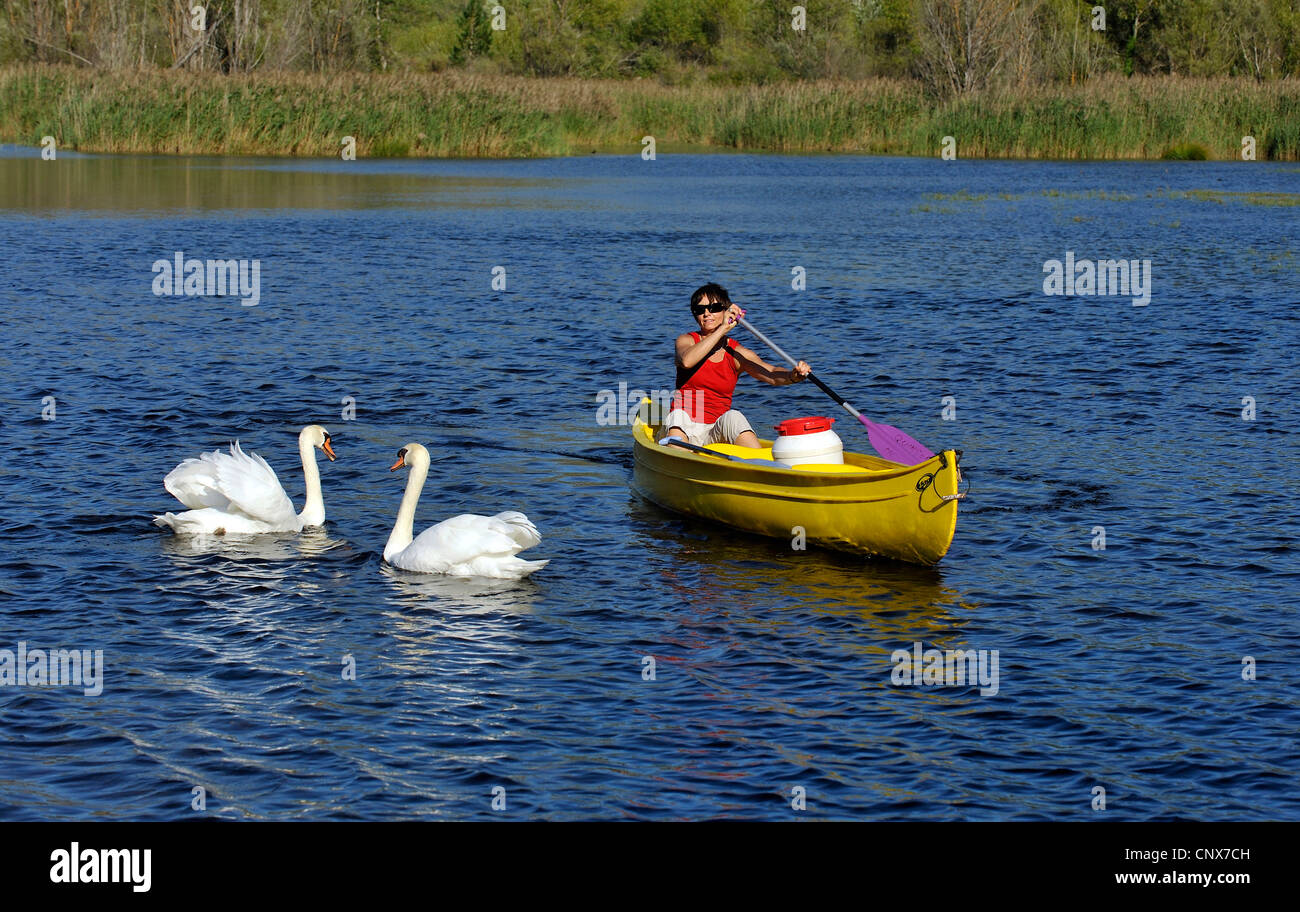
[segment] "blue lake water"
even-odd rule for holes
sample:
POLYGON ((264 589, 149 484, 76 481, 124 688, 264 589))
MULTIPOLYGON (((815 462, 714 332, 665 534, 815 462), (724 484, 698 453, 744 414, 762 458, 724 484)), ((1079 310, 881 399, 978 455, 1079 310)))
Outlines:
MULTIPOLYGON (((728 155, 659 155, 500 162, 318 161, 61 156, 52 163, 11 147, 0 160, 0 369, 0 647, 103 649, 103 690, 0 685, 0 819, 403 819, 1300 819, 1300 718, 1297 406, 1300 389, 1300 168, 1273 163, 1050 163, 728 155), (868 414, 937 448, 960 447, 972 486, 947 557, 935 570, 805 550, 675 517, 632 496, 629 428, 596 423, 601 390, 669 388, 673 337, 691 328, 688 294, 708 279, 727 285, 754 322, 868 414), (256 542, 184 542, 153 527, 151 515, 178 507, 161 480, 180 460, 235 440, 266 457, 301 508, 296 432, 308 422, 330 429, 340 461, 322 466, 327 527, 256 542), (405 479, 386 470, 408 440, 427 444, 434 458, 415 528, 461 513, 521 509, 539 525, 549 566, 522 584, 472 583, 398 573, 380 560, 405 479), (261 299, 154 296, 152 264, 174 256, 260 260, 261 299), (1043 264, 1074 258, 1151 260, 1151 298, 1044 295, 1043 264), (894 686, 892 652, 922 648, 999 650, 999 686, 894 686), (807 289, 792 290, 792 268, 806 269, 807 289)), ((759 429, 804 414, 841 415, 812 385, 776 389, 742 379, 736 401, 759 429)), ((865 434, 839 421, 845 444, 867 450, 865 434)))

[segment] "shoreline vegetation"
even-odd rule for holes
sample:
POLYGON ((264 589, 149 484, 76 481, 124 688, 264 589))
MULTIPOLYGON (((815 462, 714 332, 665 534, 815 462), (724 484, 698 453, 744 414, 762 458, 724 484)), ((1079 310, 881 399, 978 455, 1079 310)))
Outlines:
POLYGON ((521 76, 450 69, 434 73, 193 72, 184 70, 97 70, 62 64, 22 63, 0 67, 0 142, 39 146, 44 136, 54 136, 58 148, 88 152, 339 157, 343 136, 355 137, 357 157, 532 157, 641 152, 643 137, 653 136, 659 154, 682 148, 772 152, 939 156, 944 137, 953 136, 957 158, 1242 160, 1243 137, 1254 136, 1257 160, 1300 160, 1300 82, 1289 79, 1265 81, 1236 77, 1098 76, 1082 83, 994 87, 937 98, 921 81, 905 78, 828 79, 741 85, 720 83, 667 85, 657 80, 521 76))
POLYGON ((0 141, 35 145, 51 135, 59 148, 96 152, 336 157, 350 135, 358 157, 530 157, 642 152, 644 137, 653 137, 656 153, 714 150, 1082 160, 1130 159, 1300 160, 1300 0, 1131 0, 1098 6, 1094 0, 827 0, 813 4, 772 0, 231 0, 25 0, 0 6, 0 141))

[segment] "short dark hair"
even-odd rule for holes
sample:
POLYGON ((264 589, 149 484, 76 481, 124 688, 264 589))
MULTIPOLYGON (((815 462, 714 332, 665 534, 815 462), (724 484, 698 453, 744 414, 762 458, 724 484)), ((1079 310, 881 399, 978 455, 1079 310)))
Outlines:
POLYGON ((697 305, 707 296, 711 301, 723 303, 730 305, 732 303, 727 290, 718 284, 710 282, 700 287, 692 294, 690 301, 691 306, 697 305))

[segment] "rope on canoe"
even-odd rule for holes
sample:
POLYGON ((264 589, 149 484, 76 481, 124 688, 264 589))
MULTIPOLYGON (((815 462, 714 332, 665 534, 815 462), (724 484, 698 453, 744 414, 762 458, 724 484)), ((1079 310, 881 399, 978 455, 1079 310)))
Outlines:
MULTIPOLYGON (((967 489, 951 495, 937 495, 942 502, 962 500, 970 493, 971 487, 969 477, 967 475, 967 489)), ((915 488, 918 493, 927 489, 933 481, 935 473, 926 473, 917 480, 915 488)), ((962 474, 960 468, 960 459, 961 451, 956 451, 957 455, 956 465, 958 486, 960 485, 962 474)), ((946 454, 942 452, 939 455, 941 465, 940 472, 948 466, 946 454)))

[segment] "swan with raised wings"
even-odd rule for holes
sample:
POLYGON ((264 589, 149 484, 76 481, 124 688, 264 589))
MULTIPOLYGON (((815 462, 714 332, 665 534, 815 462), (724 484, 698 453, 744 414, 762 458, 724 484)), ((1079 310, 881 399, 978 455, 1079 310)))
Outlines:
POLYGON ((180 534, 239 535, 301 531, 304 527, 324 525, 325 515, 315 450, 320 448, 332 462, 336 458, 329 433, 320 425, 309 425, 300 430, 298 442, 306 485, 304 509, 298 514, 273 470, 261 456, 244 452, 236 440, 227 454, 218 450, 185 460, 164 478, 164 488, 190 509, 177 514, 169 512, 154 518, 154 523, 180 534))
POLYGON ((491 516, 462 514, 438 523, 412 539, 414 514, 429 469, 430 459, 427 449, 418 443, 409 443, 401 449, 390 471, 408 466, 410 472, 393 530, 383 552, 384 559, 399 569, 453 576, 519 579, 544 567, 549 560, 527 561, 516 556, 519 551, 540 544, 541 537, 533 523, 522 512, 508 511, 491 516))

